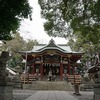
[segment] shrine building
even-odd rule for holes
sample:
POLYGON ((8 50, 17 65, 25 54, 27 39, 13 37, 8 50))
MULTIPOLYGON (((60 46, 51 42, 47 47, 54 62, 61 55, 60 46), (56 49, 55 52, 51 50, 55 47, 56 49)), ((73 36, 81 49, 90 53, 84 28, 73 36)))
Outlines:
POLYGON ((83 54, 84 53, 75 52, 71 51, 70 47, 64 44, 60 44, 58 45, 54 43, 56 42, 52 39, 51 39, 48 44, 38 44, 36 47, 35 45, 31 51, 23 51, 19 52, 26 61, 26 69, 27 69, 29 74, 34 74, 32 75, 36 74, 40 75, 41 79, 41 81, 44 77, 48 76, 48 75, 51 70, 53 76, 54 74, 57 78, 58 76, 61 81, 66 74, 72 75, 73 73, 74 75, 74 70, 76 66, 77 68, 77 61, 79 61, 83 54))

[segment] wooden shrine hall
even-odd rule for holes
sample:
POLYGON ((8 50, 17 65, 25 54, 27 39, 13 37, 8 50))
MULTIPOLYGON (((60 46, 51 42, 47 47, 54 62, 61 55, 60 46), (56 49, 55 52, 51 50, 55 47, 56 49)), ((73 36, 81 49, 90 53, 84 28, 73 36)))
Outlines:
POLYGON ((50 71, 52 73, 50 74, 57 76, 55 77, 59 77, 60 81, 61 80, 64 78, 62 77, 68 74, 71 75, 69 74, 74 74, 74 68, 77 67, 77 61, 82 57, 83 53, 76 52, 72 52, 69 46, 65 45, 66 44, 61 44, 57 45, 53 39, 51 39, 48 44, 38 44, 37 46, 33 47, 34 48, 30 51, 24 51, 18 52, 22 55, 23 59, 25 59, 27 63, 26 62, 27 71, 29 74, 38 75, 40 76, 41 80, 45 77, 47 76, 48 77, 50 71))

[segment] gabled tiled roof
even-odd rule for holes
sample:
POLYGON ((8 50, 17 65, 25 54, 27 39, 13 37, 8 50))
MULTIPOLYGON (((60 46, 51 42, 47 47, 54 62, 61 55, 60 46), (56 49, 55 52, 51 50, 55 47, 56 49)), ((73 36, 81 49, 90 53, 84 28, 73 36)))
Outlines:
POLYGON ((52 39, 51 39, 48 44, 39 44, 33 47, 34 48, 30 51, 22 51, 19 53, 26 53, 30 54, 33 53, 37 53, 41 52, 45 50, 59 50, 60 52, 67 53, 80 53, 78 52, 73 52, 70 47, 65 44, 58 44, 58 45, 54 43, 56 42, 52 39))
POLYGON ((34 47, 31 51, 34 52, 41 52, 41 51, 53 49, 54 50, 58 50, 62 52, 72 52, 69 46, 65 45, 59 45, 55 44, 55 42, 52 38, 47 45, 45 44, 40 44, 34 47))
POLYGON ((52 39, 48 42, 50 43, 46 45, 42 48, 37 50, 37 51, 41 51, 49 49, 56 49, 61 51, 65 51, 65 50, 61 48, 57 45, 56 45, 54 40, 52 39))

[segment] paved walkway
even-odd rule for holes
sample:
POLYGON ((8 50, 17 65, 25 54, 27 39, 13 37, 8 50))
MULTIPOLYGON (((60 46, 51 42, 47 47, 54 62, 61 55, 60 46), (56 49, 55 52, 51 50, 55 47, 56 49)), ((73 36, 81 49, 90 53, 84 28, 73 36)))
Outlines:
POLYGON ((37 92, 33 94, 33 95, 26 99, 27 100, 79 100, 65 91, 37 91, 37 92))

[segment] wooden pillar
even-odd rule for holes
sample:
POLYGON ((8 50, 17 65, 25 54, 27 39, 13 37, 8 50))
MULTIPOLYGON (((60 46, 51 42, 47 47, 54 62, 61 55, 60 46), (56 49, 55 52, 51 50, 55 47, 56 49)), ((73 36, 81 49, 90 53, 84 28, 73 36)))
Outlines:
POLYGON ((70 59, 68 62, 68 73, 70 76, 70 59))
POLYGON ((74 67, 72 68, 73 72, 72 74, 74 75, 74 67))
POLYGON ((70 65, 71 67, 70 63, 70 59, 72 55, 71 54, 67 54, 68 60, 68 73, 70 76, 70 65))
POLYGON ((33 76, 35 73, 35 55, 33 55, 33 59, 34 59, 32 66, 33 66, 33 76))
POLYGON ((64 79, 63 78, 62 74, 63 76, 63 64, 61 62, 60 67, 60 80, 64 79))
POLYGON ((43 79, 43 63, 41 63, 40 69, 41 79, 43 79))
POLYGON ((35 63, 33 63, 32 67, 33 65, 33 76, 35 73, 35 63))
POLYGON ((43 79, 43 69, 44 71, 43 64, 43 56, 41 54, 41 62, 40 69, 41 79, 43 79))

